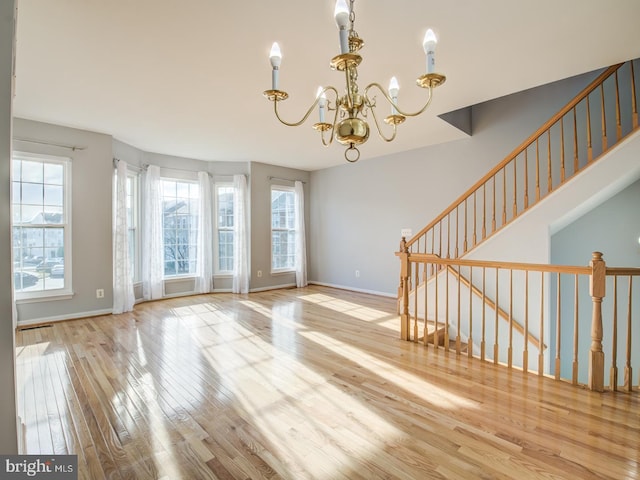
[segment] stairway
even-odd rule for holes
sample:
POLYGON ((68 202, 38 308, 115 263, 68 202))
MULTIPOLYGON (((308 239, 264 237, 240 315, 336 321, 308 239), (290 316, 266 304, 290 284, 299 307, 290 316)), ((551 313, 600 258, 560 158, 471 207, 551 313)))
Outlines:
MULTIPOLYGON (((513 298, 514 288, 502 279, 499 290, 497 278, 507 271, 494 266, 495 289, 485 290, 493 281, 482 279, 482 293, 478 287, 478 273, 471 280, 462 266, 441 263, 428 265, 429 258, 548 264, 550 256, 550 235, 581 215, 603 202, 640 178, 640 132, 637 103, 639 77, 635 74, 640 62, 634 60, 608 68, 563 108, 414 237, 402 240, 399 255, 403 264, 398 299, 399 312, 402 316, 402 338, 451 348, 450 333, 459 353, 466 342, 473 346, 468 353, 512 365, 512 344, 518 343, 524 352, 520 366, 538 363, 540 372, 549 370, 553 352, 546 352, 546 345, 541 345, 537 338, 547 338, 550 318, 548 302, 539 306, 541 321, 532 328, 520 297, 513 298), (471 318, 464 318, 476 310, 483 313, 482 345, 474 344, 471 318), (498 347, 509 343, 509 354, 498 352, 498 347), (494 345, 493 353, 485 350, 485 338, 494 345), (485 333, 484 315, 496 321, 488 323, 485 333), (468 308, 459 302, 461 296, 468 299, 468 308), (429 319, 424 333, 424 316, 429 319), (504 330, 504 323, 508 323, 508 334, 504 330), (412 255, 420 260, 407 260, 412 255)), ((542 284, 534 287, 533 292, 543 296, 546 288, 540 272, 542 284)))

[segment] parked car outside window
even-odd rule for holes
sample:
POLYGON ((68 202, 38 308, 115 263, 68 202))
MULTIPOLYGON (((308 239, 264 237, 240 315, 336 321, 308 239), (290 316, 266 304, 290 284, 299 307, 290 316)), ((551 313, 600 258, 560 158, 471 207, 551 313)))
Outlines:
POLYGON ((16 290, 20 290, 37 284, 39 280, 39 277, 28 272, 16 271, 14 274, 14 286, 16 290))
POLYGON ((53 278, 60 278, 64 277, 64 264, 57 264, 52 267, 50 271, 50 277, 53 278))
POLYGON ((55 266, 60 264, 59 260, 48 259, 39 263, 36 267, 36 271, 41 272, 50 273, 52 268, 55 266))

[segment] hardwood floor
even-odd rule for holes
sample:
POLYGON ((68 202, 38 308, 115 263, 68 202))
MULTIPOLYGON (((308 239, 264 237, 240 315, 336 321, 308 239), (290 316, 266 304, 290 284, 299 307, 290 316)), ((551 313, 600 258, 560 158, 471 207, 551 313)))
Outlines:
POLYGON ((196 296, 141 304, 132 313, 57 323, 49 327, 20 331, 17 336, 17 371, 20 415, 25 423, 26 453, 77 454, 82 479, 363 479, 489 478, 624 479, 640 478, 640 394, 593 393, 561 383, 488 364, 399 340, 399 324, 392 299, 314 286, 306 288, 241 295, 221 294, 196 296))

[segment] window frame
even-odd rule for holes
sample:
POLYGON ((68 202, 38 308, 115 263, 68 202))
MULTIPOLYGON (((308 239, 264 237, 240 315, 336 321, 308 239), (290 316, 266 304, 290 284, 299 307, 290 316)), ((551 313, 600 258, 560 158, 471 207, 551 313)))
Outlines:
MULTIPOLYGON (((168 282, 188 278, 196 278, 196 272, 183 273, 179 273, 168 275, 165 273, 166 269, 165 245, 164 204, 165 199, 163 182, 167 181, 172 182, 194 185, 199 188, 198 180, 196 180, 165 176, 161 176, 160 180, 161 186, 161 199, 163 206, 162 229, 162 249, 163 281, 168 282)), ((197 252, 197 239, 196 243, 192 245, 196 248, 196 256, 201 252, 197 252)), ((197 262, 197 256, 194 260, 188 259, 187 262, 191 263, 192 261, 197 262)), ((198 202, 202 192, 198 191, 198 202)), ((189 205, 189 211, 191 215, 191 208, 189 205)), ((188 243, 189 247, 192 246, 191 242, 188 243)), ((197 229, 196 231, 196 238, 197 236, 197 229)))
MULTIPOLYGON (((72 164, 72 158, 57 155, 43 154, 14 150, 11 157, 11 180, 13 184, 13 160, 55 164, 63 165, 63 206, 62 210, 64 222, 59 224, 25 224, 21 222, 17 226, 23 228, 33 227, 38 228, 63 228, 63 263, 64 267, 63 288, 29 291, 21 291, 15 290, 15 275, 12 275, 12 286, 16 303, 25 303, 45 301, 70 299, 74 294, 72 280, 72 164)), ((13 231, 16 226, 13 220, 13 205, 22 205, 22 203, 14 203, 13 194, 13 185, 11 185, 11 222, 12 240, 11 244, 12 258, 12 264, 14 256, 13 231)), ((12 266, 12 272, 16 271, 12 266)), ((19 271, 23 271, 21 267, 19 271)))
MULTIPOLYGON (((214 252, 213 256, 214 260, 213 270, 215 276, 224 277, 228 277, 233 276, 233 267, 229 270, 220 270, 219 241, 219 231, 229 231, 233 233, 233 244, 235 247, 235 226, 237 221, 235 207, 235 197, 237 193, 233 182, 215 182, 214 187, 214 210, 215 214, 214 233, 214 252), (229 188, 232 190, 234 198, 233 205, 233 227, 220 227, 219 216, 219 198, 218 191, 222 188, 229 188)), ((233 266, 234 255, 235 251, 231 256, 233 266)))
MULTIPOLYGON (((273 235, 274 231, 285 232, 293 232, 297 238, 298 232, 296 227, 295 214, 295 188, 290 186, 278 185, 272 185, 270 189, 270 258, 271 274, 279 274, 295 272, 295 252, 294 255, 294 265, 290 267, 280 268, 274 268, 274 252, 273 235), (292 194, 294 198, 293 227, 291 228, 280 228, 274 229, 273 224, 273 209, 272 200, 274 191, 284 191, 292 194)), ((294 238, 294 245, 295 243, 295 236, 294 238)))

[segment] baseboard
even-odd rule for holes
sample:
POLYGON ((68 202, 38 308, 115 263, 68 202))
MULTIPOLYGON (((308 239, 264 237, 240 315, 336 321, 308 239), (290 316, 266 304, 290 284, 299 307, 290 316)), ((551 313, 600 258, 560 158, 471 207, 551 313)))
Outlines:
POLYGON ((250 289, 250 293, 266 291, 280 289, 287 288, 296 287, 296 283, 289 283, 291 284, 286 284, 273 286, 261 287, 250 289))
POLYGON ((365 289, 358 288, 350 286, 339 285, 330 283, 314 281, 310 281, 307 283, 311 284, 328 287, 335 288, 343 290, 347 290, 356 292, 369 294, 386 297, 397 298, 397 294, 393 293, 383 292, 365 289))
POLYGON ((104 309, 102 310, 97 310, 85 312, 81 312, 63 315, 47 317, 43 317, 27 320, 18 320, 17 324, 17 328, 20 328, 37 325, 62 321, 71 320, 82 318, 100 316, 112 314, 112 309, 104 309))

